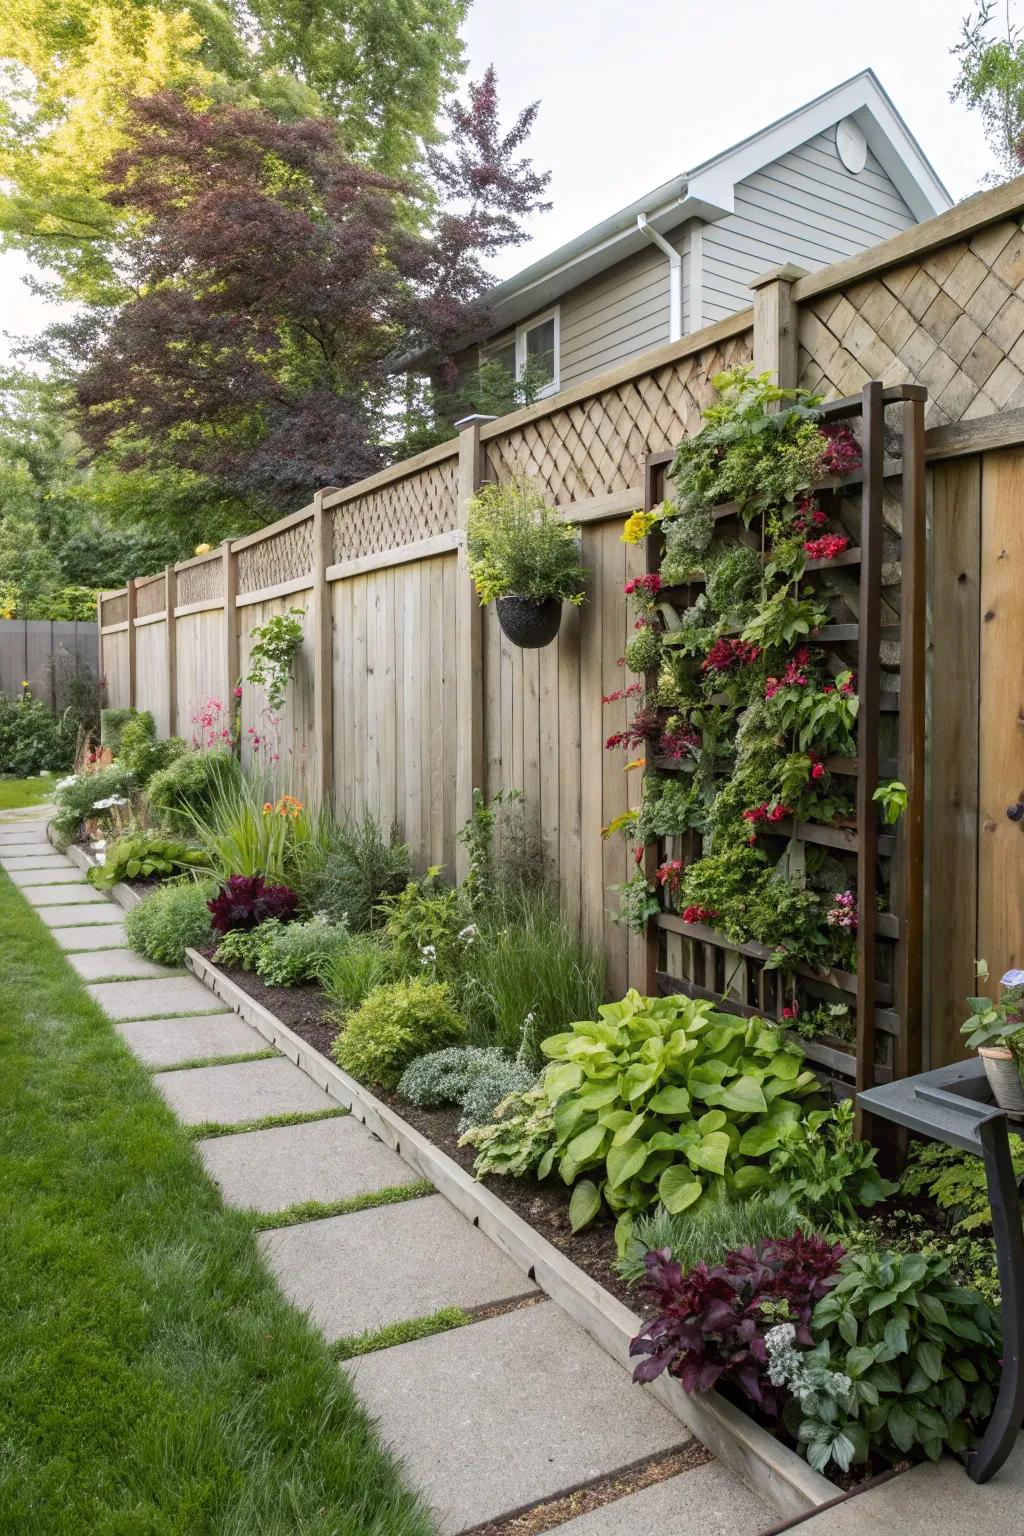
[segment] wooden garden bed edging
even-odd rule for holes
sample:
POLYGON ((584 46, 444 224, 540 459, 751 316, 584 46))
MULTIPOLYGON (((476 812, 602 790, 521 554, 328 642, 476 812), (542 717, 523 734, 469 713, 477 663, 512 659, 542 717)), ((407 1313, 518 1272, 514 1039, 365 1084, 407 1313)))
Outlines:
MULTIPOLYGON (((187 968, 222 1000, 415 1169, 513 1260, 620 1365, 630 1369, 629 1343, 642 1326, 642 1319, 611 1295, 435 1145, 334 1063, 329 1061, 194 949, 186 950, 187 968)), ((646 1388, 706 1446, 783 1517, 808 1514, 835 1497, 835 1486, 813 1471, 804 1460, 716 1392, 689 1397, 676 1379, 664 1374, 646 1388)))

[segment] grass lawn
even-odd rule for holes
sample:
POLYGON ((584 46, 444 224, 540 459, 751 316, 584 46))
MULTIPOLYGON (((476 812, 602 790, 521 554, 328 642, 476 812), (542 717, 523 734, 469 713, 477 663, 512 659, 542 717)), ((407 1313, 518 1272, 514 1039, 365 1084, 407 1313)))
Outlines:
POLYGON ((44 778, 17 779, 0 777, 0 811, 36 805, 46 800, 51 796, 56 776, 48 776, 44 778))
POLYGON ((433 1525, 399 1481, 326 1343, 280 1295, 258 1255, 251 1218, 223 1208, 189 1138, 83 989, 46 930, 4 876, 0 876, 0 1365, 0 1533, 11 1536, 309 1536, 427 1536, 433 1525))

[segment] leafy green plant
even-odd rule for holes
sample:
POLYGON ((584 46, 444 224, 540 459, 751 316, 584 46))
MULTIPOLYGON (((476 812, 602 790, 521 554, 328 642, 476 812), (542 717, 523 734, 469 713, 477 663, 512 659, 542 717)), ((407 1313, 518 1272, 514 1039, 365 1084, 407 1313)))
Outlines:
POLYGON ((295 658, 302 644, 304 633, 301 621, 305 616, 305 609, 293 607, 287 613, 275 614, 262 625, 254 628, 250 633, 253 644, 249 656, 249 671, 245 681, 263 688, 269 708, 273 711, 279 711, 284 703, 288 685, 292 677, 295 658))
MULTIPOLYGON (((1024 1061, 1024 971, 1012 970, 1005 973, 1000 982, 1001 991, 998 1000, 994 1001, 984 995, 968 998, 969 1014, 960 1031, 969 1047, 975 1048, 997 1042, 1013 1049, 1019 1063, 1024 1061)), ((982 960, 975 963, 979 980, 988 981, 989 974, 986 962, 982 960)))
POLYGON ((348 1018, 332 1049, 336 1061, 352 1075, 374 1087, 395 1088, 408 1064, 416 1057, 446 1045, 458 1043, 464 1036, 465 1025, 456 1011, 448 987, 421 976, 376 988, 348 1018))
POLYGON ((472 809, 470 817, 457 833, 458 840, 468 851, 468 866, 462 889, 465 897, 473 905, 491 896, 493 884, 493 844, 499 808, 507 801, 522 799, 518 791, 497 792, 488 800, 479 788, 474 788, 472 794, 472 809))
MULTIPOLYGON (((968 1233, 991 1224, 991 1217, 985 1168, 982 1158, 943 1143, 914 1141, 901 1182, 901 1193, 910 1196, 926 1195, 951 1216, 955 1231, 968 1233)), ((1024 1177, 1024 1141, 1017 1134, 1009 1137, 1014 1173, 1017 1179, 1024 1177)))
POLYGON ((609 889, 618 899, 618 909, 609 914, 613 921, 620 923, 638 933, 644 933, 649 919, 661 911, 661 904, 657 892, 641 869, 637 869, 626 881, 612 884, 609 889))
POLYGON ((136 716, 137 712, 133 707, 108 707, 100 710, 100 745, 109 749, 116 757, 120 750, 122 733, 125 725, 136 716))
POLYGON ((233 928, 219 936, 213 959, 216 964, 231 968, 254 971, 256 967, 258 951, 261 941, 261 929, 275 919, 267 919, 265 923, 253 928, 233 928))
POLYGON ((69 767, 73 758, 75 743, 62 732, 60 721, 43 702, 34 698, 30 689, 24 686, 18 697, 0 693, 0 773, 26 778, 47 771, 60 771, 69 767))
POLYGON ((901 815, 906 811, 908 803, 908 791, 906 785, 894 779, 879 785, 873 793, 872 799, 880 805, 884 823, 890 825, 896 823, 901 815))
POLYGON ((398 1085, 399 1095, 422 1109, 457 1104, 463 1111, 459 1124, 459 1133, 490 1122, 496 1107, 512 1093, 525 1091, 533 1085, 535 1074, 496 1047, 450 1047, 421 1057, 407 1067, 398 1085))
POLYGON ((675 1215, 660 1206, 635 1218, 632 1235, 616 1266, 620 1276, 631 1284, 641 1282, 645 1273, 644 1257, 650 1251, 667 1252, 685 1276, 700 1262, 711 1266, 720 1264, 729 1252, 790 1235, 805 1221, 786 1191, 765 1194, 753 1193, 741 1199, 704 1200, 697 1207, 675 1215))
POLYGON ((352 932, 367 930, 381 921, 380 904, 404 889, 411 875, 410 851, 393 825, 387 837, 374 817, 367 815, 339 823, 322 817, 302 869, 295 882, 304 906, 310 911, 323 911, 336 922, 343 922, 352 932))
POLYGON ((763 1182, 777 1188, 782 1187, 816 1231, 839 1233, 858 1222, 860 1209, 872 1207, 898 1190, 898 1185, 881 1177, 876 1166, 877 1150, 865 1141, 855 1139, 853 1101, 845 1100, 828 1109, 812 1111, 803 1121, 782 1128, 779 1145, 773 1153, 763 1182))
POLYGON ((628 670, 634 673, 643 674, 659 666, 662 652, 662 644, 658 631, 651 625, 646 624, 636 629, 626 646, 624 656, 624 663, 628 670))
POLYGON ((771 696, 771 711, 772 723, 778 731, 792 737, 798 749, 802 752, 813 746, 819 755, 830 753, 850 756, 854 747, 854 733, 860 702, 853 689, 853 673, 847 670, 823 687, 781 684, 771 696))
POLYGON ((187 835, 193 831, 196 817, 202 818, 209 813, 214 803, 241 781, 240 767, 230 751, 218 749, 186 751, 152 775, 145 788, 144 801, 152 817, 170 832, 187 835))
POLYGON ((193 836, 204 851, 208 872, 224 882, 233 876, 262 877, 268 885, 293 886, 301 882, 302 873, 315 856, 320 822, 306 811, 302 803, 287 794, 271 800, 264 782, 238 775, 213 786, 205 808, 192 808, 188 813, 193 836))
POLYGON ((263 923, 255 931, 258 936, 255 952, 256 972, 267 985, 288 987, 320 981, 327 972, 334 956, 348 941, 348 933, 344 925, 333 923, 321 913, 303 922, 280 923, 277 919, 263 923))
POLYGON ((803 1069, 802 1054, 770 1024, 716 1012, 713 1003, 678 996, 645 999, 632 989, 621 1002, 600 1007, 597 1020, 574 1023, 570 1031, 545 1039, 541 1049, 551 1062, 544 1074, 543 1088, 554 1109, 556 1143, 537 1171, 541 1178, 555 1165, 566 1184, 574 1185, 569 1217, 575 1231, 595 1217, 605 1202, 618 1214, 617 1241, 622 1252, 631 1234, 632 1217, 659 1202, 674 1215, 698 1203, 713 1188, 726 1195, 764 1181, 764 1159, 780 1145, 786 1124, 803 1117, 803 1100, 817 1089, 814 1074, 803 1069))
POLYGON ((382 910, 386 915, 384 933, 398 969, 410 975, 428 968, 434 979, 453 982, 461 972, 467 948, 475 933, 458 891, 442 886, 439 879, 440 867, 431 867, 420 881, 409 882, 401 892, 381 903, 382 910))
POLYGON ((333 950, 325 967, 322 982, 325 991, 342 1019, 358 1008, 367 996, 378 987, 397 979, 399 973, 391 952, 377 937, 357 933, 333 950))
POLYGON ((783 649, 790 650, 827 622, 828 612, 821 599, 810 592, 803 596, 795 596, 789 588, 784 587, 777 590, 751 617, 743 630, 741 638, 745 643, 755 645, 764 651, 783 649))
POLYGON ((88 870, 87 880, 99 889, 106 889, 123 880, 164 878, 202 863, 203 855, 180 840, 158 833, 142 830, 121 837, 96 857, 103 860, 88 870))
POLYGON ((512 1177, 523 1177, 535 1171, 552 1150, 555 1138, 554 1109, 541 1085, 522 1092, 513 1092, 496 1106, 490 1123, 470 1129, 461 1136, 459 1144, 473 1146, 478 1151, 474 1166, 475 1175, 479 1180, 491 1174, 512 1177))
POLYGON ((154 718, 148 710, 131 715, 121 728, 117 758, 122 767, 130 772, 137 787, 143 790, 155 773, 167 767, 187 750, 184 740, 178 737, 157 741, 154 718))
POLYGON ((686 831, 702 826, 706 810, 699 786, 693 783, 689 774, 650 772, 644 776, 642 802, 634 824, 637 842, 646 843, 657 838, 682 835, 686 831))
POLYGON ((70 775, 55 786, 55 804, 54 829, 61 844, 65 845, 79 835, 87 821, 109 823, 113 812, 129 804, 134 787, 131 774, 116 763, 97 771, 70 775))
POLYGON ((521 475, 502 483, 488 482, 470 502, 467 525, 467 548, 470 572, 482 605, 505 595, 516 595, 535 601, 555 598, 579 605, 585 596, 585 574, 580 561, 579 528, 564 520, 530 481, 521 475))
POLYGON ((175 967, 183 965, 186 948, 202 946, 209 942, 211 930, 207 903, 214 893, 215 886, 208 882, 186 880, 167 883, 125 914, 125 929, 129 944, 140 953, 158 963, 175 967))
POLYGON ((842 1374, 849 1380, 849 1391, 809 1408, 796 1403, 786 1416, 812 1466, 823 1472, 832 1460, 843 1469, 875 1452, 895 1461, 919 1449, 936 1461, 945 1448, 959 1455, 969 1447, 972 1427, 982 1424, 990 1415, 1001 1350, 997 1317, 977 1294, 951 1282, 948 1261, 939 1255, 882 1252, 852 1252, 841 1261, 839 1282, 815 1307, 810 1327, 816 1343, 807 1363, 842 1374))

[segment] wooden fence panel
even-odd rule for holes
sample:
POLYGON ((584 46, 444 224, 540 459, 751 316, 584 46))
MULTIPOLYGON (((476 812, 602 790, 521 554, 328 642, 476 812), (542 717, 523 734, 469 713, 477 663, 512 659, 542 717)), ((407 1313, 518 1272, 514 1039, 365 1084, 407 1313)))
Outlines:
POLYGON ((136 681, 137 707, 150 711, 153 715, 159 737, 170 735, 169 720, 169 697, 167 655, 167 622, 162 620, 137 626, 135 634, 136 654, 136 681))
POLYGON ((105 689, 106 702, 110 707, 119 708, 129 707, 131 695, 130 682, 129 649, 130 641, 127 628, 113 633, 107 633, 102 636, 102 666, 106 684, 105 689))
MULTIPOLYGON (((211 699, 216 699, 227 711, 228 691, 224 611, 221 607, 179 616, 176 622, 177 639, 176 652, 176 684, 178 715, 178 734, 189 741, 199 729, 194 719, 211 699)), ((139 707, 146 707, 145 699, 139 694, 139 707)))
POLYGON ((93 622, 16 620, 0 620, 0 692, 17 697, 21 694, 23 683, 28 682, 34 696, 52 708, 60 708, 63 684, 70 678, 85 674, 95 680, 99 674, 97 629, 93 622))
POLYGON ((241 606, 235 613, 239 628, 239 671, 243 680, 240 717, 242 766, 270 777, 279 793, 288 793, 306 801, 315 767, 316 742, 313 727, 313 694, 314 672, 312 603, 307 600, 309 594, 301 593, 241 606), (289 612, 292 608, 302 611, 303 639, 294 661, 293 681, 288 687, 285 703, 279 711, 271 711, 263 689, 244 680, 249 670, 251 652, 255 643, 251 631, 267 623, 273 616, 289 612))

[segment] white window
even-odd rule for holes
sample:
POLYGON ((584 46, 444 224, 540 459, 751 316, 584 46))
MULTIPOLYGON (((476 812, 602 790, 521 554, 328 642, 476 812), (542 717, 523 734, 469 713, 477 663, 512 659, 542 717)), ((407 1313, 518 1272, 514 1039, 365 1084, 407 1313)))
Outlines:
POLYGON ((518 326, 514 335, 509 334, 481 350, 481 361, 501 363, 519 382, 529 377, 535 398, 542 398, 556 393, 559 387, 559 313, 557 307, 518 326))

